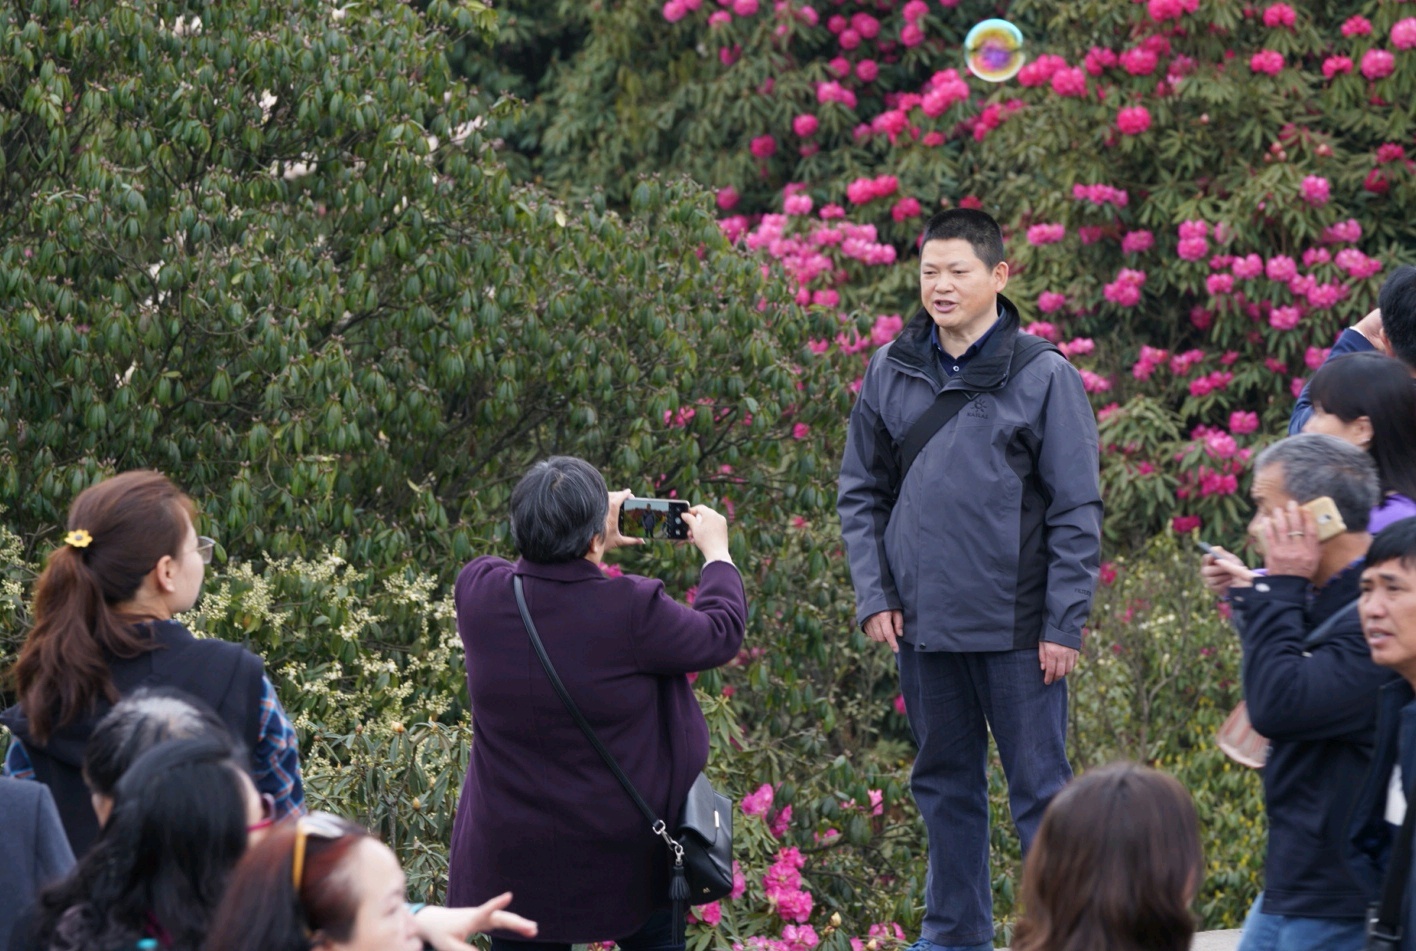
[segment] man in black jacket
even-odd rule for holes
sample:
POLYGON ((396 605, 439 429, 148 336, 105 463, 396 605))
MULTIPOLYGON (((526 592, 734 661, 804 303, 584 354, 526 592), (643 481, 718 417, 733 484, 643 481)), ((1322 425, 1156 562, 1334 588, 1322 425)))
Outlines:
POLYGON ((1243 687, 1253 728, 1272 741, 1263 777, 1269 826, 1264 888, 1247 917, 1238 951, 1359 951, 1364 947, 1367 894, 1344 863, 1346 825, 1361 778, 1371 762, 1379 689, 1394 675, 1372 663, 1356 612, 1360 574, 1371 537, 1365 530, 1370 510, 1380 499, 1376 469, 1368 454, 1334 437, 1298 434, 1271 446, 1257 457, 1251 494, 1258 510, 1249 531, 1264 554, 1266 572, 1251 572, 1222 549, 1204 558, 1203 575, 1211 590, 1231 600, 1243 645, 1243 687), (1345 524, 1322 531, 1313 512, 1301 507, 1324 497, 1331 499, 1345 524))

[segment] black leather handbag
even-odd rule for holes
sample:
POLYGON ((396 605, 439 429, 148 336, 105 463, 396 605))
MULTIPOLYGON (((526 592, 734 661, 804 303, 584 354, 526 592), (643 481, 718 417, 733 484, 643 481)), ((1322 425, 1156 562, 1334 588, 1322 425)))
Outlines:
POLYGON ((680 824, 672 833, 644 800, 612 755, 602 743, 569 694, 551 662, 537 631, 526 603, 521 576, 513 576, 514 592, 523 623, 549 680, 572 717, 649 823, 653 834, 662 838, 668 847, 672 864, 670 898, 676 908, 675 921, 676 938, 681 939, 684 905, 708 903, 728 895, 733 889, 732 851, 732 800, 713 789, 705 774, 700 773, 689 790, 681 812, 680 824))

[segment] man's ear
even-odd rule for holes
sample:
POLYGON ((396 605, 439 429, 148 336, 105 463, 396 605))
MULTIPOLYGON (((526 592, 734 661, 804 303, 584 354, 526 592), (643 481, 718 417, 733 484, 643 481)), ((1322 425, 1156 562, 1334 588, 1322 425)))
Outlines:
POLYGON ((992 275, 996 293, 1000 292, 1006 287, 1009 276, 1009 267, 1007 261, 1001 261, 993 270, 992 275))

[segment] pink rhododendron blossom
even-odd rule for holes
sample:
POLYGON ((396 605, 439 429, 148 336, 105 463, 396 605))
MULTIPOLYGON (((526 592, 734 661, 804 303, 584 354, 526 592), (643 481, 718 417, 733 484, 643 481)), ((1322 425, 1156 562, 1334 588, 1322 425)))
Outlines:
POLYGON ((917 22, 922 19, 927 15, 929 8, 928 3, 923 0, 910 0, 904 6, 902 10, 902 18, 908 22, 917 22))
POLYGON ((1178 228, 1178 234, 1181 239, 1206 238, 1209 233, 1209 227, 1208 223, 1202 220, 1195 219, 1181 222, 1178 228))
POLYGON ((851 19, 851 27, 865 39, 873 39, 880 33, 881 25, 878 19, 866 12, 856 12, 851 19))
POLYGON ((1307 203, 1315 207, 1321 207, 1329 201, 1331 192, 1329 179, 1314 175, 1308 175, 1302 180, 1300 188, 1302 196, 1307 203))
POLYGON ((1400 20, 1392 26, 1390 34, 1391 43, 1396 49, 1405 50, 1416 47, 1416 18, 1408 17, 1400 20))
POLYGON ((1206 453, 1217 459, 1227 459, 1235 455, 1238 450, 1237 444, 1231 435, 1221 430, 1215 430, 1208 434, 1204 440, 1206 453))
POLYGON ((1095 350, 1095 344, 1093 339, 1089 338, 1076 338, 1059 346, 1067 356, 1082 356, 1092 354, 1095 350))
POLYGON ((693 907, 690 913, 693 920, 715 927, 721 922, 721 904, 717 901, 693 907))
POLYGON ((687 4, 682 0, 667 0, 662 9, 662 13, 665 19, 671 22, 676 22, 686 16, 688 12, 687 4))
POLYGON ((1084 58, 1084 67, 1090 76, 1099 77, 1105 69, 1116 66, 1119 61, 1117 54, 1112 50, 1099 47, 1092 47, 1084 58))
POLYGON ((906 715, 906 707, 904 698, 902 694, 897 694, 893 704, 894 709, 899 715, 904 716, 906 715))
POLYGON ((614 564, 601 563, 600 567, 602 571, 607 577, 616 578, 623 576, 623 570, 621 566, 614 564))
MULTIPOLYGON (((789 804, 774 816, 769 826, 769 830, 773 836, 779 839, 784 835, 790 824, 792 816, 792 808, 789 804)), ((806 914, 809 918, 809 901, 806 914)), ((804 427, 805 424, 798 423, 797 427, 804 427)), ((794 438, 805 438, 797 437, 794 430, 794 438)), ((805 920, 804 917, 797 920, 805 920)), ((806 898, 810 898, 809 893, 806 898)))
POLYGON ((710 13, 708 21, 710 28, 716 28, 732 22, 732 14, 724 9, 710 13))
POLYGON ((1067 97, 1085 97, 1087 93, 1087 74, 1081 67, 1070 67, 1058 70, 1051 78, 1051 88, 1057 95, 1067 97))
POLYGON ((747 884, 738 861, 734 859, 733 864, 733 887, 731 892, 728 897, 728 900, 737 900, 745 893, 747 884))
MULTIPOLYGON (((1403 160, 1407 156, 1404 147, 1396 143, 1383 143, 1376 151, 1376 158, 1378 162, 1384 164, 1403 160)), ((1416 25, 1416 17, 1409 21, 1416 25)))
POLYGON ((1322 365, 1329 355, 1331 348, 1320 348, 1311 346, 1307 348, 1305 355, 1305 363, 1309 369, 1315 371, 1322 365))
POLYGON ((1370 35, 1372 32, 1372 24, 1365 17, 1358 15, 1354 15, 1344 22, 1341 28, 1341 32, 1344 37, 1349 37, 1361 35, 1370 35))
POLYGON ((1151 119, 1149 111, 1143 106, 1133 106, 1121 109, 1118 115, 1116 123, 1119 130, 1125 135, 1137 135, 1143 133, 1150 127, 1151 119))
POLYGON ((1348 243, 1355 243, 1361 239, 1363 232, 1361 225, 1355 218, 1333 224, 1324 230, 1324 239, 1333 243, 1343 242, 1348 243))
POLYGON ((683 428, 696 417, 696 409, 689 407, 680 407, 677 411, 664 411, 664 425, 670 428, 683 428))
POLYGON ((759 11, 759 4, 758 0, 733 0, 732 9, 735 14, 740 17, 746 17, 754 15, 759 11))
POLYGON ((1252 72, 1273 75, 1277 75, 1284 67, 1285 63, 1283 55, 1276 50, 1265 49, 1251 55, 1249 64, 1252 72))
POLYGON ((1333 307, 1346 298, 1348 291, 1347 286, 1331 283, 1324 283, 1311 288, 1307 294, 1308 303, 1312 308, 1321 310, 1333 307))
POLYGON ((764 783, 753 793, 744 796, 741 805, 742 812, 748 816, 759 816, 764 815, 770 810, 774 796, 774 787, 770 784, 764 783))
POLYGON ((836 290, 827 288, 814 291, 812 295, 812 304, 830 308, 838 307, 840 300, 840 295, 836 290))
POLYGON ((891 210, 891 216, 898 223, 920 215, 922 211, 920 203, 917 199, 911 196, 906 196, 895 203, 891 210))
POLYGON ((1300 309, 1294 306, 1281 306, 1275 308, 1270 312, 1268 322, 1273 328, 1283 331, 1291 330, 1298 326, 1302 315, 1300 309))
POLYGON ((834 204, 829 204, 822 207, 819 213, 819 217, 823 220, 830 220, 845 217, 845 211, 842 206, 834 204))
POLYGON ((1170 359, 1169 364, 1172 373, 1178 376, 1182 376, 1186 374, 1206 357, 1204 351, 1197 349, 1193 349, 1177 354, 1170 359))
POLYGON ((1311 269, 1320 264, 1329 263, 1332 259, 1331 252, 1326 248, 1316 247, 1305 250, 1303 256, 1303 267, 1311 269))
POLYGON ((1152 74, 1157 67, 1159 58, 1155 52, 1145 48, 1135 47, 1122 52, 1119 57, 1119 63, 1126 72, 1134 76, 1147 76, 1152 74))
POLYGON ((856 64, 855 69, 856 76, 863 82, 872 82, 878 77, 879 67, 877 63, 871 59, 863 59, 856 64))
POLYGON ((1172 517, 1171 525, 1174 532, 1181 534, 1187 534, 1196 530, 1201 527, 1202 523, 1201 517, 1197 515, 1185 515, 1172 517))
POLYGON ((1040 294, 1038 300, 1038 310, 1044 314, 1051 314, 1062 308, 1066 303, 1066 298, 1064 294, 1050 291, 1047 291, 1040 294))
POLYGON ((1121 246, 1124 254, 1137 254, 1146 252, 1154 246, 1155 241, 1153 233, 1148 230, 1138 230, 1128 232, 1122 237, 1121 246))
POLYGON ((1280 282, 1289 281, 1298 274, 1297 266, 1292 258, 1282 255, 1278 255, 1268 259, 1265 268, 1265 273, 1270 280, 1280 282))
POLYGON ((1085 391, 1089 393, 1099 393, 1109 391, 1112 385, 1110 380, 1091 371, 1083 369, 1079 371, 1082 378, 1085 391))
POLYGON ((1257 278, 1264 274, 1264 260, 1258 255, 1252 253, 1242 258, 1236 258, 1230 268, 1235 278, 1247 280, 1257 278))
POLYGON ((1157 367, 1167 359, 1168 351, 1163 349, 1152 347, 1148 345, 1142 345, 1137 361, 1132 368, 1132 376, 1139 380, 1149 379, 1157 367))
POLYGON ((1351 73, 1354 67, 1353 61, 1349 56, 1335 55, 1325 58, 1321 69, 1326 79, 1330 79, 1339 74, 1351 73))
POLYGON ((824 81, 817 84, 817 93, 818 101, 822 103, 837 102, 852 110, 856 108, 857 102, 855 93, 835 81, 824 81))
POLYGON ((1306 382, 1305 378, 1295 377, 1290 381, 1290 390, 1293 398, 1298 399, 1302 392, 1304 386, 1306 382))
POLYGON ((1382 263, 1378 260, 1367 256, 1362 252, 1354 248, 1345 248, 1338 252, 1334 262, 1354 279, 1363 279, 1379 272, 1382 268, 1382 263))
POLYGON ((1372 49, 1363 54, 1360 66, 1360 70, 1367 79, 1373 81, 1389 76, 1395 69, 1395 56, 1388 51, 1380 49, 1372 49))
POLYGON ((1234 279, 1231 274, 1211 274, 1206 279, 1206 286, 1208 293, 1212 296, 1217 296, 1233 292, 1234 279))
POLYGON ((774 154, 776 150, 776 141, 774 136, 770 134, 756 137, 751 140, 750 147, 751 154, 759 158, 767 158, 774 154))
POLYGON ((1046 245, 1062 241, 1066 232, 1065 226, 1054 223, 1041 223, 1030 226, 1026 234, 1028 242, 1033 245, 1046 245))
POLYGON ((1230 432, 1236 435, 1244 435, 1256 432, 1259 427, 1259 419, 1256 412, 1237 410, 1231 413, 1229 424, 1230 432))
POLYGON ((1264 10, 1262 19, 1265 26, 1271 28, 1292 28, 1296 21, 1296 14, 1294 8, 1285 3, 1274 3, 1264 10))
POLYGON ((736 63, 741 54, 741 46, 736 44, 732 47, 723 47, 719 49, 719 59, 723 66, 731 66, 736 63))
POLYGON ((919 24, 915 23, 908 23, 902 29, 900 35, 900 41, 903 46, 908 47, 913 47, 918 46, 924 42, 925 38, 925 33, 919 24))
POLYGON ((1133 306, 1139 302, 1141 295, 1141 289, 1146 279, 1146 273, 1138 270, 1123 268, 1118 274, 1116 280, 1104 286, 1103 293, 1105 298, 1115 304, 1126 307, 1133 306))
POLYGON ((813 208, 813 201, 809 195, 801 194, 792 194, 784 200, 784 212, 789 215, 809 215, 813 208))
POLYGON ((871 329, 871 343, 877 347, 893 341, 903 328, 903 321, 900 315, 896 314, 878 316, 871 329))
POLYGON ((1055 54, 1042 54, 1022 67, 1017 76, 1019 84, 1025 87, 1036 87, 1048 84, 1055 73, 1067 66, 1065 59, 1055 54))
POLYGON ((1125 190, 1116 188, 1112 186, 1098 183, 1090 185, 1074 184, 1073 189, 1073 197, 1077 200, 1086 200, 1096 205, 1107 204, 1112 204, 1118 207, 1127 207, 1129 200, 1129 195, 1125 190))
POLYGON ((729 185, 719 189, 716 195, 716 202, 719 208, 726 211, 731 209, 736 206, 739 200, 739 193, 733 186, 729 185))
POLYGON ((1055 343, 1059 340, 1061 335, 1056 326, 1048 322, 1035 322, 1024 327, 1023 331, 1032 335, 1041 337, 1055 343))
POLYGON ((1159 23, 1172 19, 1177 19, 1187 12, 1192 12, 1197 8, 1198 0, 1148 0, 1147 11, 1152 20, 1159 23))
POLYGON ((796 135, 803 138, 809 137, 815 134, 819 127, 819 121, 815 115, 807 114, 803 114, 795 117, 793 121, 793 130, 796 135))
POLYGON ((783 951, 808 951, 818 945, 819 938, 810 924, 794 925, 789 924, 783 927, 782 935, 783 951))
POLYGON ((1204 259, 1209 250, 1208 240, 1203 237, 1182 237, 1178 242, 1176 250, 1177 256, 1184 260, 1195 261, 1204 259))

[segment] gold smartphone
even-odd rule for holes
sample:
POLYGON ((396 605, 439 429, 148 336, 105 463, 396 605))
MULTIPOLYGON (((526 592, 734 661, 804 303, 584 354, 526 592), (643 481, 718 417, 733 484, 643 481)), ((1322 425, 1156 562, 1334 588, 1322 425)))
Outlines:
POLYGON ((1301 508, 1312 514, 1316 523, 1317 531, 1317 536, 1320 542, 1324 542, 1348 530, 1343 519, 1331 497, 1323 496, 1304 504, 1301 508))

